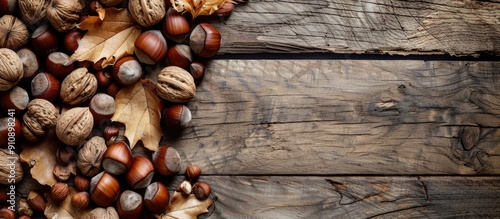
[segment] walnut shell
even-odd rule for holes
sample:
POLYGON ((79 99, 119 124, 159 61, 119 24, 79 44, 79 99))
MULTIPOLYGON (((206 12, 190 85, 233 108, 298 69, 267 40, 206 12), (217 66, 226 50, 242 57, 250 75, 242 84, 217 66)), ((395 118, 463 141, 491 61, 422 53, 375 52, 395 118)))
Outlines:
POLYGON ((46 10, 50 2, 51 1, 43 0, 18 0, 19 9, 22 19, 31 24, 35 24, 40 22, 46 15, 46 10))
POLYGON ((19 19, 11 15, 5 15, 0 18, 0 47, 8 48, 13 50, 17 50, 27 44, 29 39, 29 32, 25 24, 19 19))
POLYGON ((183 69, 179 67, 174 66, 170 66, 161 70, 158 76, 158 83, 156 84, 156 88, 159 96, 168 101, 181 103, 188 101, 195 96, 196 88, 193 78, 190 73, 183 69))
POLYGON ((93 117, 88 107, 75 107, 61 114, 57 121, 56 128, 56 134, 59 139, 65 144, 74 146, 82 144, 87 136, 91 133, 94 123, 93 117))
POLYGON ((0 184, 6 184, 6 185, 19 183, 22 180, 23 176, 23 171, 21 163, 17 154, 9 149, 5 148, 1 149, 0 150, 0 184), (14 175, 13 179, 10 174, 12 169, 14 175), (14 162, 13 164, 10 162, 14 162), (13 169, 10 168, 15 168, 13 169))
POLYGON ((52 3, 48 7, 46 12, 47 18, 54 28, 59 32, 66 32, 74 28, 79 20, 81 11, 83 10, 82 2, 78 0, 52 0, 52 3))
POLYGON ((101 167, 103 156, 107 148, 105 142, 104 138, 96 136, 86 142, 79 150, 78 155, 77 165, 80 171, 85 175, 91 177, 97 175, 101 171, 101 167))
POLYGON ((59 112, 52 103, 44 99, 34 99, 28 103, 26 112, 23 116, 23 123, 21 128, 23 135, 27 140, 32 142, 40 140, 47 132, 55 127, 59 116, 59 112))
POLYGON ((9 90, 18 84, 23 77, 24 71, 23 65, 21 60, 17 53, 10 49, 6 48, 1 48, 0 51, 0 91, 5 91, 9 90))
POLYGON ((128 8, 130 12, 130 14, 134 19, 138 23, 144 27, 149 27, 154 25, 160 22, 164 18, 166 11, 165 4, 163 0, 130 0, 128 4, 128 8))
POLYGON ((83 218, 84 219, 92 219, 96 218, 103 219, 119 219, 119 216, 115 208, 110 206, 111 207, 103 208, 99 207, 94 209, 89 213, 84 215, 83 218))
POLYGON ((63 102, 71 105, 75 105, 83 103, 91 98, 96 93, 98 86, 97 80, 94 74, 89 73, 87 68, 78 68, 71 72, 63 81, 61 85, 60 92, 60 96, 63 102))

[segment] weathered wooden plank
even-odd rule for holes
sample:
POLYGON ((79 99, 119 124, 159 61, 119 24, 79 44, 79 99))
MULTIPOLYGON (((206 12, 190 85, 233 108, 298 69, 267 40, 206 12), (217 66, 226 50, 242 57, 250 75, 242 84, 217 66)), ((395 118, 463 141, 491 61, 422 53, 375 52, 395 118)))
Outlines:
POLYGON ((209 218, 355 218, 500 218, 500 177, 494 177, 274 177, 264 176, 260 177, 226 176, 206 176, 201 179, 211 185, 213 193, 217 198, 209 218))
POLYGON ((429 61, 407 60, 397 61, 361 60, 217 60, 210 62, 205 80, 198 89, 195 99, 188 104, 193 114, 192 122, 179 138, 164 140, 177 148, 187 163, 198 163, 206 174, 292 174, 477 174, 500 174, 500 62, 429 61))
POLYGON ((483 53, 500 55, 500 1, 453 0, 406 1, 390 0, 336 1, 332 0, 320 1, 298 0, 281 1, 267 0, 253 0, 246 4, 238 6, 231 17, 216 24, 223 36, 223 41, 220 53, 294 53, 317 52, 355 53, 420 54, 478 55, 483 53))

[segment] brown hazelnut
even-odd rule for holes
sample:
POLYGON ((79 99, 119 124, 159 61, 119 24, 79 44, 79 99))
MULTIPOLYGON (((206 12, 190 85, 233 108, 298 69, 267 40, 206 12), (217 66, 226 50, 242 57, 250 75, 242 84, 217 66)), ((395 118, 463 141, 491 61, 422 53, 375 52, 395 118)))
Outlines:
POLYGON ((132 168, 133 159, 130 147, 124 142, 118 142, 110 145, 107 149, 103 156, 102 165, 105 171, 114 175, 120 175, 126 172, 132 168))
POLYGON ((46 202, 42 195, 41 196, 38 192, 32 191, 31 190, 28 194, 27 201, 30 207, 35 211, 40 212, 44 212, 46 206, 46 202))
POLYGON ((31 217, 26 215, 22 215, 17 219, 31 219, 31 217))
POLYGON ((174 105, 167 107, 163 110, 162 117, 162 121, 166 128, 175 132, 183 129, 187 127, 187 126, 190 122, 192 117, 189 108, 184 105, 180 104, 174 104, 174 105))
POLYGON ((74 150, 73 147, 65 145, 62 145, 58 147, 56 151, 56 161, 62 164, 69 164, 73 158, 74 154, 74 150))
POLYGON ((47 14, 47 18, 54 28, 59 32, 66 32, 74 28, 79 20, 80 14, 83 10, 83 6, 80 1, 55 0, 52 0, 48 7, 46 12, 47 14))
POLYGON ((182 44, 177 44, 169 48, 167 55, 167 62, 171 65, 173 65, 181 68, 186 69, 188 68, 192 61, 192 55, 190 47, 186 45, 182 44))
POLYGON ((16 52, 17 54, 20 58, 23 65, 23 73, 24 71, 23 79, 26 80, 31 80, 33 77, 37 72, 39 68, 39 64, 38 59, 34 52, 30 49, 26 48, 22 48, 16 52))
POLYGON ((150 160, 145 157, 141 156, 135 156, 133 159, 132 165, 129 171, 127 172, 125 177, 127 182, 129 186, 135 189, 137 189, 146 188, 150 183, 154 175, 154 168, 153 164, 150 160))
POLYGON ((137 23, 144 27, 149 27, 154 25, 158 23, 162 20, 165 15, 166 11, 164 0, 129 0, 128 4, 128 8, 130 12, 130 14, 134 19, 137 23))
MULTIPOLYGON (((9 117, 2 117, 4 118, 0 118, 0 147, 5 148, 6 148, 10 145, 15 142, 20 138, 21 134, 21 125, 20 120, 15 118, 9 117), (12 139, 13 138, 16 140, 12 141, 12 139), (9 142, 9 138, 11 139, 9 142)), ((0 203, 2 203, 1 199, 0 198, 0 203)))
POLYGON ((13 110, 14 110, 15 114, 22 114, 27 107, 28 104, 30 100, 29 101, 29 96, 27 91, 21 87, 20 86, 16 86, 11 89, 12 90, 0 92, 0 103, 0 107, 6 111, 13 110))
POLYGON ((115 111, 115 99, 111 96, 107 94, 103 93, 99 93, 95 95, 94 95, 90 101, 89 106, 90 112, 92 113, 94 120, 95 124, 100 124, 110 119, 113 115, 115 111))
POLYGON ((190 73, 183 69, 179 67, 175 66, 170 66, 161 70, 158 76, 158 81, 156 85, 156 89, 160 97, 168 101, 177 103, 181 103, 186 102, 193 98, 195 94, 196 90, 196 86, 193 78, 190 73))
POLYGON ((197 180, 201 174, 201 170, 198 165, 191 164, 187 167, 186 171, 186 175, 189 179, 193 180, 197 180))
POLYGON ((78 155, 77 165, 82 174, 90 177, 94 176, 100 172, 102 163, 103 156, 107 148, 103 138, 98 136, 95 136, 85 143, 79 150, 78 155))
POLYGON ((208 184, 204 182, 200 182, 196 184, 195 184, 193 188, 193 193, 194 193, 196 198, 200 200, 204 200, 208 198, 211 192, 211 188, 210 188, 209 184, 208 184))
POLYGON ((48 26, 50 25, 43 25, 35 29, 35 30, 31 36, 31 48, 32 46, 34 52, 40 57, 45 57, 54 52, 58 49, 58 41, 57 36, 53 30, 48 26))
POLYGON ((5 206, 1 208, 0 209, 0 218, 5 219, 16 219, 16 213, 15 211, 10 209, 6 206, 5 206))
POLYGON ((98 8, 99 9, 102 9, 103 7, 100 1, 94 0, 90 0, 88 3, 89 9, 91 13, 89 14, 95 14, 96 16, 98 8))
POLYGON ((195 84, 199 84, 203 80, 205 73, 206 68, 205 65, 199 62, 194 62, 192 63, 191 63, 189 68, 191 75, 192 75, 195 82, 195 84))
POLYGON ((61 52, 54 52, 49 54, 49 55, 46 59, 45 64, 46 70, 51 73, 55 76, 61 79, 63 79, 69 75, 74 69, 75 71, 75 65, 73 64, 67 64, 68 61, 70 57, 66 54, 61 52))
POLYGON ((58 111, 52 103, 46 100, 42 99, 34 99, 28 103, 26 112, 23 117, 22 131, 23 135, 27 140, 32 142, 37 141, 42 137, 50 130, 56 126, 59 115, 58 111))
POLYGON ((63 102, 72 105, 77 105, 85 102, 91 99, 96 92, 98 87, 96 76, 88 72, 88 69, 84 68, 78 68, 71 72, 63 81, 61 85, 60 96, 63 102))
POLYGON ((23 77, 24 73, 22 62, 20 58, 13 50, 6 48, 0 48, 0 91, 5 91, 9 90, 15 86, 20 82, 23 77))
POLYGON ((55 177, 58 181, 67 181, 69 178, 71 174, 70 170, 68 166, 64 166, 60 164, 57 164, 54 166, 53 173, 55 177))
POLYGON ((106 92, 107 94, 113 97, 115 97, 118 92, 119 92, 122 87, 119 83, 115 82, 114 82, 107 88, 106 92))
POLYGON ((108 88, 113 82, 113 78, 110 72, 105 70, 101 70, 96 73, 96 77, 98 84, 99 87, 102 88, 108 88))
POLYGON ((135 53, 140 62, 151 65, 153 65, 160 62, 166 57, 167 53, 167 43, 165 39, 159 30, 150 30, 143 33, 136 39, 135 44, 135 53))
POLYGON ((88 107, 76 107, 70 109, 62 114, 57 120, 56 127, 56 134, 59 139, 64 143, 73 146, 79 145, 83 143, 88 135, 91 133, 94 122, 93 121, 93 117, 88 107))
POLYGON ((30 24, 36 24, 40 22, 45 16, 46 18, 46 11, 48 4, 49 6, 50 1, 44 0, 18 0, 20 14, 23 19, 24 20, 30 24))
POLYGON ((233 11, 235 6, 234 4, 229 2, 225 2, 215 11, 215 15, 222 17, 227 17, 231 15, 233 11))
POLYGON ((87 192, 83 191, 84 192, 79 192, 74 194, 71 198, 71 202, 72 206, 78 209, 84 209, 88 207, 90 202, 90 196, 87 192))
POLYGON ((208 23, 201 23, 196 26, 191 33, 190 37, 189 44, 194 53, 200 57, 205 58, 209 58, 215 56, 220 48, 221 35, 219 31, 212 25, 208 23))
POLYGON ((165 176, 173 176, 179 172, 180 170, 181 158, 179 154, 175 148, 167 146, 160 146, 153 154, 153 160, 154 166, 157 172, 165 176))
POLYGON ((163 213, 167 209, 169 202, 170 197, 168 189, 165 185, 159 182, 154 182, 149 185, 146 189, 144 196, 144 204, 147 209, 154 213, 163 213))
POLYGON ((121 193, 117 201, 117 208, 116 206, 117 211, 121 218, 136 219, 140 217, 142 213, 143 207, 143 203, 141 195, 136 192, 129 190, 125 190, 125 191, 121 193))
POLYGON ((178 43, 182 43, 184 41, 191 31, 189 21, 183 15, 172 8, 169 8, 165 17, 165 21, 164 22, 161 30, 165 37, 173 41, 178 43))
POLYGON ((66 33, 64 37, 63 42, 65 48, 68 52, 73 53, 77 50, 79 45, 78 42, 82 37, 83 39, 83 34, 78 30, 72 30, 67 33, 66 33))
POLYGON ((3 47, 8 48, 13 50, 17 50, 21 48, 27 44, 29 36, 29 32, 25 24, 19 19, 11 15, 5 15, 0 18, 0 44, 3 47))
POLYGON ((32 79, 31 84, 31 89, 32 95, 34 98, 38 98, 47 100, 51 102, 54 102, 59 96, 60 88, 60 84, 59 80, 52 75, 48 73, 39 73, 32 79))
POLYGON ((134 84, 141 79, 143 75, 143 71, 141 66, 137 59, 133 56, 125 56, 117 61, 114 65, 113 70, 113 77, 116 82, 123 86, 128 86, 134 84))
POLYGON ((118 180, 112 175, 108 173, 103 171, 91 179, 90 194, 91 199, 98 205, 102 207, 106 207, 111 205, 115 201, 119 194, 120 190, 120 184, 118 180))
POLYGON ((67 197, 69 193, 69 188, 67 184, 62 182, 58 182, 52 186, 50 196, 51 200, 57 203, 59 203, 65 200, 67 197))
POLYGON ((73 180, 76 189, 80 191, 84 191, 88 189, 90 185, 90 179, 82 175, 79 174, 75 176, 74 181, 73 180))

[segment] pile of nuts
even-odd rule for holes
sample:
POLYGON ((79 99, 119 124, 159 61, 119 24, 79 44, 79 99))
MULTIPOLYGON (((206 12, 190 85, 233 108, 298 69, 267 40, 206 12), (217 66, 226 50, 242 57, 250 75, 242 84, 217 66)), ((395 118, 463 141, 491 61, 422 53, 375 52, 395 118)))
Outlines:
MULTIPOLYGON (((197 85, 202 81, 205 71, 205 62, 219 52, 221 36, 219 31, 209 23, 198 23, 192 20, 189 13, 180 13, 173 9, 169 0, 95 0, 87 1, 65 0, 0 0, 0 207, 0 218, 29 218, 43 215, 49 199, 55 203, 63 202, 74 188, 78 192, 71 196, 71 204, 78 209, 93 208, 87 218, 139 218, 144 212, 163 213, 168 207, 170 195, 165 183, 161 179, 170 180, 181 171, 181 157, 174 147, 163 145, 149 154, 133 154, 128 141, 124 135, 124 126, 110 121, 115 111, 115 96, 121 88, 132 85, 145 77, 144 66, 160 64, 164 67, 159 74, 155 90, 166 103, 161 115, 163 126, 170 131, 179 132, 187 126, 191 119, 191 112, 184 104, 194 97, 197 85), (121 58, 113 66, 101 67, 102 60, 95 63, 87 61, 69 63, 70 55, 77 50, 79 41, 86 33, 76 28, 78 23, 90 16, 97 16, 97 8, 116 7, 128 10, 135 21, 143 27, 143 31, 135 42, 135 53, 121 58), (39 142, 54 131, 61 143, 55 152, 57 160, 53 173, 57 181, 49 190, 33 190, 26 194, 16 194, 16 212, 7 207, 9 185, 21 183, 24 173, 29 172, 29 164, 20 164, 19 157, 21 142, 39 142), (9 156, 17 157, 14 170, 7 166, 9 156), (69 165, 76 162, 78 171, 77 176, 72 176, 69 165)), ((204 200, 211 194, 210 187, 206 182, 198 182, 192 187, 202 172, 198 165, 190 164, 186 169, 186 177, 190 180, 182 182, 176 190, 185 194, 194 194, 197 199, 204 200)), ((235 5, 225 3, 215 14, 219 16, 228 16, 235 5)))

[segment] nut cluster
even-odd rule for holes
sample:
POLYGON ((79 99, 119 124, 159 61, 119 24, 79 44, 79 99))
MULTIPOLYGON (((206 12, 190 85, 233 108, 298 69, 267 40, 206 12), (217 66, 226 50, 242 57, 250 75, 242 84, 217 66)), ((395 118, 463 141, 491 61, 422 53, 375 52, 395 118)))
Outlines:
MULTIPOLYGON (((75 209, 93 208, 86 218, 139 218, 144 211, 160 214, 167 209, 170 198, 167 182, 180 173, 183 168, 181 156, 174 147, 160 144, 157 150, 140 153, 135 153, 124 134, 127 127, 110 121, 115 111, 115 96, 121 88, 133 85, 145 77, 149 65, 161 66, 156 85, 157 94, 162 100, 161 119, 163 127, 170 132, 178 134, 189 125, 192 115, 186 103, 195 97, 196 87, 204 78, 206 61, 217 54, 221 44, 221 33, 210 23, 200 23, 188 13, 180 13, 171 7, 168 0, 93 0, 89 1, 43 0, 5 0, 8 7, 0 7, 0 92, 0 129, 0 151, 5 154, 20 156, 8 149, 9 132, 14 131, 16 141, 40 142, 50 133, 54 133, 61 143, 53 153, 56 158, 55 164, 51 170, 57 183, 53 184, 49 190, 36 189, 21 197, 18 212, 0 210, 0 216, 8 218, 28 218, 44 213, 48 202, 62 203, 68 199, 75 209), (77 24, 88 17, 97 15, 97 8, 116 7, 128 10, 133 18, 144 30, 136 40, 134 53, 118 59, 113 65, 102 67, 102 60, 95 63, 89 61, 69 62, 71 54, 76 51, 85 33, 77 28, 77 24), (5 115, 10 115, 11 111, 15 112, 15 122, 11 122, 5 115), (70 171, 76 162, 76 176, 70 171)), ((185 173, 188 180, 181 183, 177 190, 187 195, 192 194, 201 201, 208 198, 211 192, 208 183, 198 181, 201 171, 199 166, 190 164, 185 173)), ((7 191, 9 168, 0 165, 0 198, 7 191)), ((219 16, 228 16, 232 10, 233 4, 225 4, 215 14, 219 16)), ((23 179, 23 171, 19 162, 16 171, 16 184, 23 179)))

